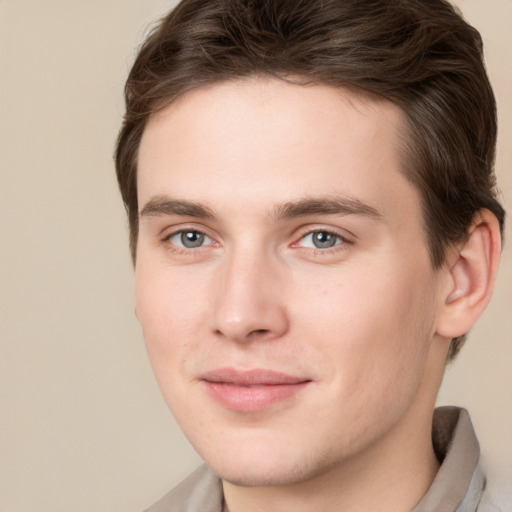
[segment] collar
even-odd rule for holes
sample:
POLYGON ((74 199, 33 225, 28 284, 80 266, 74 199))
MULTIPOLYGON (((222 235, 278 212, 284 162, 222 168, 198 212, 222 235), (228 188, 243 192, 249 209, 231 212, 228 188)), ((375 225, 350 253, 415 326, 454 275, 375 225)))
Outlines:
POLYGON ((425 495, 411 512, 475 512, 477 508, 485 488, 485 477, 479 464, 480 450, 476 435, 468 413, 465 409, 454 407, 440 407, 434 411, 432 438, 434 449, 438 458, 441 462, 441 466, 431 486, 425 495))

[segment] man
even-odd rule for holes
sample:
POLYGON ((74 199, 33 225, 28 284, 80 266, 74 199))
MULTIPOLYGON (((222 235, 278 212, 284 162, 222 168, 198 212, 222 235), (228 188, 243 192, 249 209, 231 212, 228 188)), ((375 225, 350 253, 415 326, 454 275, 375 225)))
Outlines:
POLYGON ((443 0, 293 0, 184 0, 157 26, 141 48, 126 85, 126 117, 118 141, 116 157, 118 179, 129 218, 136 283, 136 309, 155 374, 165 398, 182 429, 207 464, 149 510, 218 512, 283 511, 497 511, 486 495, 477 442, 467 412, 455 408, 433 409, 447 360, 453 359, 490 299, 499 259, 504 213, 496 198, 493 170, 496 132, 494 97, 483 67, 480 36, 443 0))

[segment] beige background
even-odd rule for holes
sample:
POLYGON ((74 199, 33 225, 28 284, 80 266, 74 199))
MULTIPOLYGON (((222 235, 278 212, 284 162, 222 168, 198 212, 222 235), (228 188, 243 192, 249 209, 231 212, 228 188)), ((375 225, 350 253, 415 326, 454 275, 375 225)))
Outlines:
MULTIPOLYGON (((194 467, 199 461, 180 433, 160 397, 147 362, 141 335, 133 315, 132 280, 124 213, 116 188, 111 153, 123 110, 121 90, 136 47, 149 23, 174 3, 161 0, 0 0, 0 330, 0 512, 135 512, 150 504, 194 467)), ((492 472, 509 488, 512 503, 512 254, 510 243, 503 255, 503 263, 494 300, 456 364, 448 372, 440 398, 441 403, 456 403, 469 407, 492 472)), ((500 149, 497 166, 506 206, 512 212, 512 0, 459 0, 465 15, 482 31, 487 47, 487 61, 500 106, 500 149)))

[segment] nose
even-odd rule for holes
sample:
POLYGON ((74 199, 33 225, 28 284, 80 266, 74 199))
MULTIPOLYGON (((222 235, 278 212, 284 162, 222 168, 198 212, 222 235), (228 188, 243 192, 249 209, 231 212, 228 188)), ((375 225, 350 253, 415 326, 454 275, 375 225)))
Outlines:
POLYGON ((222 270, 217 274, 217 279, 214 309, 213 327, 216 335, 238 343, 245 343, 257 340, 274 340, 283 336, 289 330, 289 319, 284 297, 281 272, 276 262, 262 254, 251 254, 240 252, 233 254, 223 262, 222 270))

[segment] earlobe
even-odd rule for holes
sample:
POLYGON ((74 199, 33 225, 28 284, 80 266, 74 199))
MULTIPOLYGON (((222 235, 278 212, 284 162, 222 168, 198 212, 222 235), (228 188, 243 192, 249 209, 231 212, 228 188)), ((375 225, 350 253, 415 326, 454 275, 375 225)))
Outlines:
POLYGON ((488 210, 481 210, 477 214, 468 231, 467 239, 458 247, 454 248, 446 268, 449 280, 448 290, 442 300, 441 310, 437 322, 437 333, 442 336, 451 339, 462 335, 468 332, 483 312, 490 300, 498 267, 501 249, 501 240, 499 224, 495 216, 488 210))

